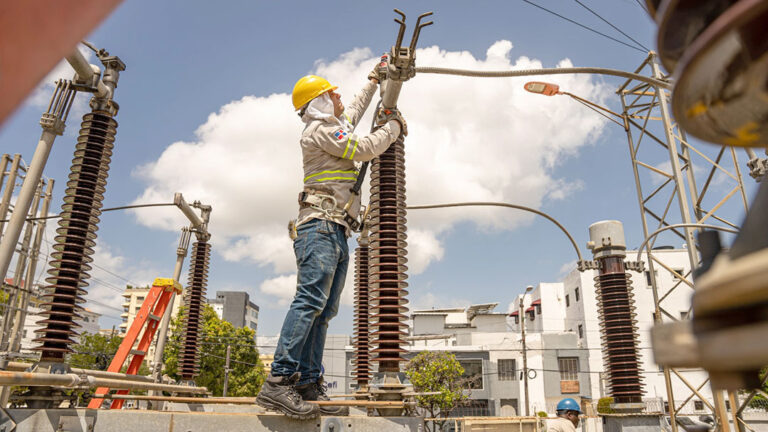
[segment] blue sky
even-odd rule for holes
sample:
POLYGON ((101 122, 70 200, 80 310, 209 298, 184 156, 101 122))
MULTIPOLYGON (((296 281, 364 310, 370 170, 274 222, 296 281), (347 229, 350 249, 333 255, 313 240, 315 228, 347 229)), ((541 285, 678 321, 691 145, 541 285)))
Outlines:
MULTIPOLYGON (((288 96, 295 81, 306 73, 319 72, 340 83, 343 99, 348 102, 373 64, 369 60, 390 47, 396 37, 393 6, 405 11, 412 25, 418 13, 433 10, 435 24, 423 31, 419 47, 433 47, 419 56, 417 65, 508 67, 575 65, 634 70, 647 55, 517 1, 324 2, 204 1, 126 1, 87 39, 121 58, 127 65, 116 90, 118 131, 104 205, 110 207, 135 202, 171 201, 173 191, 183 192, 187 198, 213 201, 212 225, 214 250, 208 290, 245 289, 261 307, 260 334, 278 333, 294 276, 282 227, 294 214, 299 165, 295 146, 302 123, 293 115, 288 96)), ((412 134, 406 141, 410 204, 496 198, 535 206, 557 217, 575 237, 584 254, 590 223, 606 219, 623 220, 629 245, 639 245, 642 235, 625 135, 621 129, 565 97, 549 98, 524 94, 519 83, 419 76, 405 84, 400 100, 412 134), (429 182, 452 174, 455 183, 438 182, 431 196, 429 182), (471 167, 459 167, 464 154, 471 167), (439 171, 452 165, 458 172, 439 171), (462 169, 472 181, 462 180, 462 169)), ((410 298, 416 307, 453 306, 468 303, 500 302, 502 308, 528 284, 558 280, 564 265, 576 259, 566 239, 549 222, 509 212, 467 211, 463 213, 409 213, 419 251, 414 252, 416 272, 410 276, 410 298)), ((138 213, 110 212, 102 217, 92 291, 98 300, 118 308, 121 301, 115 288, 129 280, 140 284, 172 273, 180 219, 176 214, 155 210, 138 213)), ((29 162, 40 133, 38 122, 42 107, 32 98, 0 127, 0 150, 20 154, 29 162)), ((647 47, 655 47, 652 22, 635 0, 592 0, 583 2, 647 47)), ((56 140, 45 174, 58 180, 52 207, 58 212, 80 119, 71 116, 65 135, 56 140)), ((612 93, 620 81, 609 77, 560 77, 549 80, 620 110, 620 102, 612 93)), ((628 40, 573 1, 539 2, 559 13, 631 44, 628 40)), ((346 304, 331 325, 331 333, 351 333, 353 311, 346 304)), ((118 310, 90 305, 105 314, 103 328, 117 323, 118 310)))

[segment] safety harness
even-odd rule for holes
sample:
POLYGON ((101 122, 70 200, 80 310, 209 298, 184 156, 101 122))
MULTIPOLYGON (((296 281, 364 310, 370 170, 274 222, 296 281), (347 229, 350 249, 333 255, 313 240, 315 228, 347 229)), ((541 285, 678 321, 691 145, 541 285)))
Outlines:
MULTIPOLYGON (((357 218, 352 216, 349 211, 357 196, 359 196, 369 163, 367 161, 362 163, 360 171, 340 170, 324 171, 307 176, 304 180, 305 184, 309 179, 318 182, 326 181, 355 180, 355 182, 350 189, 351 194, 350 197, 343 207, 340 207, 335 197, 331 195, 316 191, 303 191, 299 193, 298 199, 300 206, 304 205, 322 213, 329 219, 340 218, 346 223, 353 232, 361 232, 364 220, 362 216, 366 211, 362 207, 357 218)), ((293 237, 296 228, 294 220, 289 223, 289 231, 293 237)), ((351 125, 351 120, 345 112, 344 114, 351 125)), ((376 108, 378 112, 380 101, 376 108)))

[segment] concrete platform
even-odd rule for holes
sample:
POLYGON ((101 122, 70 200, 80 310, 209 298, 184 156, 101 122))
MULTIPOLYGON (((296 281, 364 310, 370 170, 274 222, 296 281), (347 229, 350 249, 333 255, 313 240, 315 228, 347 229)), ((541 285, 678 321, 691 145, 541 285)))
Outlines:
POLYGON ((27 409, 7 409, 0 421, 0 432, 130 432, 134 431, 149 432, 256 432, 305 431, 330 432, 371 432, 375 431, 408 432, 423 432, 423 419, 419 417, 371 417, 360 415, 352 415, 345 417, 321 417, 313 420, 299 421, 277 414, 240 412, 232 413, 154 411, 133 410, 49 409, 45 410, 27 409), (15 424, 15 428, 8 422, 9 418, 15 424))

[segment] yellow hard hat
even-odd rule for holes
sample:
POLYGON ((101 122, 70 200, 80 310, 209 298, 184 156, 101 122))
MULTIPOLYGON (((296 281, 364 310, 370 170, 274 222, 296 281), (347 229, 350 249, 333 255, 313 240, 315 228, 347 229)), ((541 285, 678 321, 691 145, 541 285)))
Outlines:
POLYGON ((315 75, 308 75, 299 79, 294 86, 292 94, 292 101, 296 111, 313 99, 328 91, 336 90, 338 86, 333 86, 325 79, 315 75))

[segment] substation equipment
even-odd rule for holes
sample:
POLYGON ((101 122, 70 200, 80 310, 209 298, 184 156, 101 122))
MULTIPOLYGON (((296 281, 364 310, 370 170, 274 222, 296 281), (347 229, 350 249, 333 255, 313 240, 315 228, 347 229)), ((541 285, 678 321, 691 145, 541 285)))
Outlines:
MULTIPOLYGON (((767 330, 760 318, 768 301, 765 274, 768 244, 764 215, 768 205, 768 189, 762 181, 756 199, 749 209, 734 145, 746 147, 752 177, 763 180, 768 163, 748 148, 765 144, 765 90, 756 83, 765 83, 766 48, 748 37, 767 18, 765 1, 742 0, 723 10, 682 44, 674 35, 682 15, 675 15, 675 1, 648 2, 653 11, 659 10, 661 60, 678 82, 670 99, 671 77, 662 72, 654 52, 632 73, 599 68, 565 68, 499 72, 415 67, 415 48, 422 25, 420 16, 409 47, 401 47, 406 17, 400 12, 398 40, 386 59, 389 77, 381 83, 382 107, 395 108, 402 83, 419 72, 482 77, 505 77, 599 72, 627 79, 617 90, 623 112, 615 115, 626 132, 643 228, 645 261, 654 298, 654 346, 657 362, 663 365, 672 431, 677 432, 675 417, 686 402, 696 395, 715 413, 721 430, 729 430, 722 390, 727 388, 736 426, 744 425, 739 416, 757 390, 739 403, 737 388, 759 388, 758 369, 768 363, 768 350, 755 342, 767 330), (674 235, 685 241, 693 274, 681 274, 658 259, 653 246, 660 235, 674 235), (672 290, 694 288, 693 321, 682 320, 664 306, 672 290), (691 383, 678 369, 684 367, 702 367, 710 373, 714 406, 699 392, 707 382, 691 383), (659 291, 657 268, 675 276, 680 282, 667 292, 659 291), (715 230, 741 231, 729 251, 724 252, 715 230), (688 139, 685 132, 724 145, 713 152, 688 139), (692 393, 678 406, 672 381, 680 380, 692 393), (734 87, 707 79, 719 70, 742 85, 734 87), (742 228, 731 220, 740 213, 732 208, 749 212, 742 228), (693 169, 707 173, 705 183, 698 183, 693 169), (722 178, 728 186, 725 193, 713 184, 722 178), (666 41, 679 43, 670 49, 666 41), (671 120, 673 111, 680 125, 671 120)), ((103 78, 77 53, 67 58, 79 74, 73 81, 60 81, 50 107, 41 122, 44 131, 0 246, 0 272, 4 277, 40 179, 54 137, 61 134, 75 91, 93 92, 92 112, 84 117, 57 236, 56 254, 51 264, 46 325, 38 339, 42 360, 34 374, 0 373, 0 383, 49 386, 45 394, 37 387, 27 397, 28 406, 43 407, 64 397, 50 390, 50 386, 130 388, 154 390, 152 396, 111 395, 115 399, 163 401, 178 409, 183 404, 253 404, 252 398, 198 398, 194 401, 160 395, 161 390, 190 395, 206 391, 189 385, 176 386, 158 382, 162 357, 155 361, 154 380, 109 372, 74 370, 61 363, 72 342, 74 323, 86 282, 116 127, 117 104, 111 99, 124 64, 101 49, 98 55, 105 68, 103 78)), ((404 359, 407 283, 405 177, 402 137, 371 164, 371 201, 355 258, 355 376, 365 401, 344 401, 381 410, 381 414, 401 413, 408 395, 400 367, 404 359)), ((609 384, 618 406, 631 412, 642 399, 642 387, 637 360, 637 331, 627 270, 643 271, 639 261, 625 262, 623 229, 609 220, 589 227, 595 261, 579 261, 579 269, 598 269, 596 281, 609 384)), ((184 299, 192 310, 185 324, 181 366, 183 379, 193 381, 198 369, 197 339, 210 249, 207 234, 200 236, 187 206, 180 205, 193 224, 182 232, 174 280, 178 280, 191 231, 197 235, 190 272, 189 289, 184 299)), ((94 415, 54 413, 62 431, 66 422, 93 426, 97 418, 115 420, 114 428, 126 429, 142 421, 124 411, 94 411, 94 415)), ((174 420, 165 413, 145 412, 160 430, 188 425, 191 431, 209 421, 180 415, 174 420)), ((13 410, 0 421, 28 420, 52 413, 13 410)), ((280 416, 260 416, 260 424, 287 427, 297 424, 280 416)), ((346 419, 322 419, 315 427, 320 428, 345 428, 346 419)), ((415 423, 403 417, 394 429, 413 430, 415 423)), ((219 428, 239 419, 217 418, 219 428)), ((108 430, 111 421, 98 423, 108 430)))
MULTIPOLYGON (((750 155, 752 174, 760 183, 755 197, 735 238, 729 248, 725 248, 718 232, 713 230, 699 231, 698 239, 701 261, 693 276, 695 280, 692 304, 693 320, 656 326, 653 330, 653 343, 656 360, 667 368, 702 367, 709 372, 713 389, 728 391, 733 425, 743 432, 747 427, 740 416, 754 397, 762 393, 767 377, 759 374, 768 362, 768 349, 760 342, 768 330, 765 316, 768 303, 768 228, 765 215, 768 208, 768 187, 765 180, 765 161, 757 157, 752 149, 768 147, 768 91, 764 85, 768 76, 768 51, 762 29, 768 20, 768 2, 756 0, 727 2, 703 2, 647 1, 649 8, 658 25, 659 56, 665 68, 675 76, 677 84, 672 95, 672 109, 682 129, 700 139, 724 146, 744 147, 750 155), (740 402, 738 389, 750 391, 740 402)), ((723 400, 716 398, 720 429, 729 430, 723 400)))

